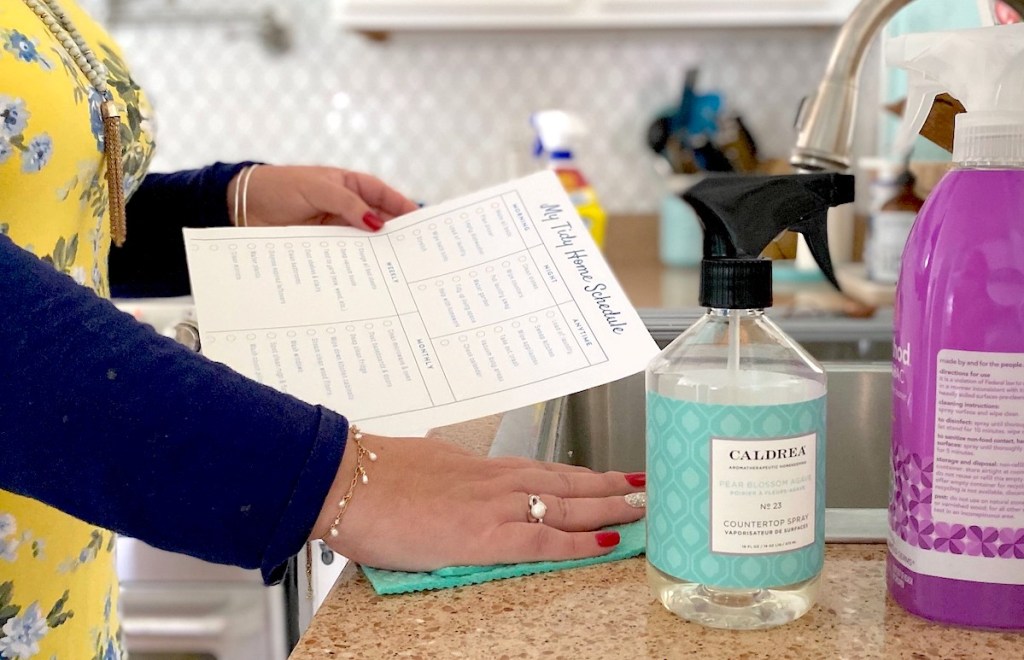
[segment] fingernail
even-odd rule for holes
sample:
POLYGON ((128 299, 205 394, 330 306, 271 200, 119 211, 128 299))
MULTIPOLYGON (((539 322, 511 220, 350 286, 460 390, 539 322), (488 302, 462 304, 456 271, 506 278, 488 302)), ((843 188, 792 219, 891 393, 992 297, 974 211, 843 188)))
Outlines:
POLYGON ((619 532, 609 531, 599 532, 595 534, 595 538, 599 546, 603 548, 617 546, 620 542, 620 536, 619 532))
POLYGON ((362 219, 364 223, 374 232, 379 231, 384 226, 384 222, 376 214, 371 211, 367 211, 364 215, 362 219))
POLYGON ((630 485, 636 487, 642 487, 646 485, 646 472, 638 472, 636 473, 625 474, 625 478, 630 485))
POLYGON ((647 497, 645 492, 638 492, 636 493, 632 493, 624 496, 627 505, 633 508, 646 508, 647 497))

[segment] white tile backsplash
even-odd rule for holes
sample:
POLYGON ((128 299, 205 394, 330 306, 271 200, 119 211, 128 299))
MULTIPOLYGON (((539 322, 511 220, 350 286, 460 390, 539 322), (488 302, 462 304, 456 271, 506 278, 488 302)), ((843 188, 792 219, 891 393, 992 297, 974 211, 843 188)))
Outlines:
POLYGON ((657 110, 676 101, 685 68, 700 65, 700 88, 723 90, 728 105, 741 113, 768 157, 785 157, 793 139, 792 121, 800 98, 814 88, 831 50, 833 28, 714 29, 503 33, 396 33, 381 43, 332 26, 327 0, 292 0, 274 5, 293 45, 283 54, 267 46, 254 19, 268 5, 240 0, 147 0, 164 18, 148 21, 144 11, 117 21, 116 0, 89 0, 123 45, 137 80, 150 92, 158 117, 157 171, 191 167, 217 160, 253 159, 281 163, 326 163, 373 172, 417 199, 437 202, 525 172, 530 168, 528 115, 535 110, 557 107, 575 112, 589 125, 590 136, 577 147, 581 162, 610 212, 655 211, 662 189, 644 141, 647 126, 657 110), (244 18, 224 18, 232 10, 244 18))

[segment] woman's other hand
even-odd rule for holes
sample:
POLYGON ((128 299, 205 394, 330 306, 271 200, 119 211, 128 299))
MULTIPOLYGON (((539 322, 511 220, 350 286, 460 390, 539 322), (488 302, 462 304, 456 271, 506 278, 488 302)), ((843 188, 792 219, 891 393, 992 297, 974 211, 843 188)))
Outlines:
POLYGON ((259 165, 250 170, 242 170, 228 186, 229 211, 237 224, 253 227, 300 225, 347 225, 377 232, 386 221, 417 209, 416 204, 394 189, 370 174, 325 166, 287 166, 259 165))
POLYGON ((599 531, 603 526, 633 522, 643 517, 644 509, 630 504, 624 496, 644 491, 645 474, 598 473, 579 467, 514 458, 483 458, 438 439, 392 438, 363 434, 360 443, 377 458, 360 457, 368 482, 357 480, 334 537, 329 531, 356 473, 357 443, 350 437, 336 478, 314 528, 311 538, 323 538, 334 550, 358 563, 378 568, 409 571, 427 571, 449 566, 564 560, 597 556, 610 552, 619 541, 618 533, 599 531), (530 495, 538 495, 546 508, 542 522, 530 522, 530 495))

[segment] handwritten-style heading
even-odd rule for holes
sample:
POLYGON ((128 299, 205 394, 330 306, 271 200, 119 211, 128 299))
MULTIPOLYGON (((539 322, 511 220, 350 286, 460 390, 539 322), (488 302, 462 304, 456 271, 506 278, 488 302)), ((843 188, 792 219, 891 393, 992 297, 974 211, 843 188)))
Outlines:
POLYGON ((607 283, 597 280, 588 263, 590 258, 586 248, 577 246, 578 236, 573 224, 563 219, 563 210, 559 204, 541 204, 542 215, 541 220, 555 232, 556 246, 572 265, 579 278, 585 283, 584 291, 589 294, 613 333, 619 335, 625 332, 628 323, 622 320, 622 312, 613 305, 613 297, 609 292, 610 287, 607 283))

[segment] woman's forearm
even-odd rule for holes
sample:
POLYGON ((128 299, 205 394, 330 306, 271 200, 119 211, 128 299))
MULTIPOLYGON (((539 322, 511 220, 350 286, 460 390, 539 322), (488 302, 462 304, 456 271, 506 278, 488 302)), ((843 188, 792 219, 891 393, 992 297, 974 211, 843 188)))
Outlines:
POLYGON ((269 582, 279 578, 282 563, 298 550, 314 525, 342 455, 348 422, 340 415, 262 386, 165 338, 0 236, 0 306, 4 310, 0 344, 0 488, 36 498, 84 520, 146 541, 155 546, 213 561, 261 569, 269 582))
POLYGON ((111 290, 113 297, 153 297, 188 295, 190 291, 182 231, 182 227, 214 227, 231 225, 228 189, 231 181, 249 162, 234 164, 216 163, 207 167, 170 173, 147 175, 127 205, 128 239, 122 247, 112 247, 109 261, 111 290))

